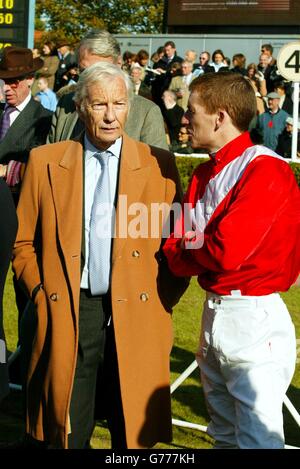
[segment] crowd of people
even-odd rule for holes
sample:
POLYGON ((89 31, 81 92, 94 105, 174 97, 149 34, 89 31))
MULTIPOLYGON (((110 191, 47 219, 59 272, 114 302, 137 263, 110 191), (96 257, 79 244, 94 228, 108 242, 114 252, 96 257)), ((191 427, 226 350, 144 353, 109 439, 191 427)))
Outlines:
MULTIPOLYGON (((1 250, 1 295, 11 254, 18 312, 20 356, 19 371, 24 407, 24 439, 15 445, 32 448, 89 448, 96 419, 107 419, 113 449, 152 447, 157 441, 171 442, 170 354, 172 346, 172 310, 186 290, 193 274, 206 293, 198 357, 205 397, 211 420, 208 430, 218 448, 284 448, 282 402, 295 368, 295 333, 288 311, 277 292, 288 290, 300 273, 300 191, 287 160, 291 125, 289 86, 278 76, 270 45, 263 45, 259 64, 246 67, 246 58, 236 53, 231 64, 220 49, 211 54, 202 51, 198 65, 196 52, 189 50, 184 58, 177 56, 175 44, 170 40, 152 56, 152 68, 146 51, 122 54, 118 40, 104 30, 91 30, 82 38, 74 54, 66 44, 59 44, 59 58, 50 43, 43 45, 43 57, 27 48, 5 47, 0 63, 0 79, 4 81, 0 126, 0 202, 6 206, 8 225, 0 233, 5 251, 1 250), (184 199, 174 156, 171 150, 184 154, 206 151, 210 160, 196 169, 184 199), (260 134, 265 145, 257 145, 251 135, 260 134), (166 207, 156 220, 157 207, 166 207), (258 99, 264 108, 258 111, 258 99)), ((8 393, 8 359, 0 359, 0 399, 8 393)), ((5 340, 0 307, 0 344, 5 340)))
MULTIPOLYGON (((205 73, 217 73, 221 71, 229 71, 241 74, 249 79, 256 94, 257 112, 255 117, 250 124, 250 130, 255 128, 257 137, 262 142, 268 147, 275 150, 282 156, 287 158, 291 158, 292 126, 290 118, 293 114, 292 83, 287 81, 279 74, 273 52, 273 48, 271 44, 262 45, 257 63, 248 63, 245 55, 241 53, 234 54, 232 58, 226 57, 220 48, 213 52, 203 51, 198 54, 195 50, 187 50, 182 58, 177 55, 175 42, 167 41, 164 45, 159 47, 150 57, 148 52, 142 49, 136 53, 125 51, 122 56, 122 68, 131 78, 135 94, 147 98, 157 104, 162 112, 167 143, 170 150, 180 154, 193 153, 189 142, 182 147, 178 129, 185 125, 183 115, 186 110, 189 96, 189 86, 194 79, 205 73)), ((76 85, 79 75, 78 50, 65 42, 60 42, 56 46, 51 42, 46 42, 38 49, 33 49, 33 56, 43 59, 43 65, 35 74, 31 89, 32 96, 42 104, 48 110, 55 112, 59 99, 76 85)))

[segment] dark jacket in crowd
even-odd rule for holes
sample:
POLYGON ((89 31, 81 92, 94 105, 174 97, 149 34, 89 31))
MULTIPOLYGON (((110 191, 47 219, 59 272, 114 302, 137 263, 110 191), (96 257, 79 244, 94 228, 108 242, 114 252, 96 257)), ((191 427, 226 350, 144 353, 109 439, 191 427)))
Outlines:
POLYGON ((159 105, 162 110, 163 103, 161 99, 163 92, 169 88, 170 83, 173 76, 170 72, 172 64, 176 62, 180 63, 184 60, 179 56, 175 55, 170 62, 166 56, 162 57, 158 62, 154 64, 153 69, 161 68, 161 69, 166 71, 166 73, 162 73, 161 75, 157 75, 152 82, 152 96, 155 103, 159 105))
MULTIPOLYGON (((279 135, 278 140, 278 144, 275 152, 285 158, 291 158, 292 146, 292 133, 288 132, 285 128, 282 133, 279 135)), ((299 152, 300 150, 300 134, 298 131, 298 141, 297 146, 299 152)))
POLYGON ((178 136, 181 125, 181 120, 183 116, 184 112, 183 108, 176 104, 172 109, 168 109, 164 108, 163 111, 163 115, 167 126, 170 139, 170 143, 172 144, 177 141, 178 136))
MULTIPOLYGON (((45 143, 51 125, 52 113, 44 108, 40 103, 31 98, 29 102, 9 128, 5 136, 0 142, 0 164, 6 164, 11 160, 23 162, 27 162, 29 154, 32 148, 36 147, 45 143)), ((0 113, 0 120, 4 109, 4 104, 1 104, 0 113)))
POLYGON ((0 234, 0 401, 7 395, 9 390, 8 383, 8 377, 7 356, 4 337, 3 322, 3 294, 6 276, 11 258, 12 252, 17 230, 17 217, 12 197, 9 189, 4 180, 0 177, 0 211, 1 215, 0 234))

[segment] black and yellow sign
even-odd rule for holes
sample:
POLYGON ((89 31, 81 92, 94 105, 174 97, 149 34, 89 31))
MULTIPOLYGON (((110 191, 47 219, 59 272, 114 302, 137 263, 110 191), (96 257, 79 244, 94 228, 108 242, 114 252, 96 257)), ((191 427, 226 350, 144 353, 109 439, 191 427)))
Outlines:
POLYGON ((250 25, 254 26, 261 25, 265 26, 272 25, 299 25, 300 17, 300 0, 215 0, 211 1, 205 0, 168 0, 168 25, 183 25, 187 26, 194 25, 210 25, 217 26, 250 25))
POLYGON ((28 32, 29 10, 29 0, 0 0, 0 54, 4 47, 12 45, 24 47, 27 47, 28 41, 28 32))

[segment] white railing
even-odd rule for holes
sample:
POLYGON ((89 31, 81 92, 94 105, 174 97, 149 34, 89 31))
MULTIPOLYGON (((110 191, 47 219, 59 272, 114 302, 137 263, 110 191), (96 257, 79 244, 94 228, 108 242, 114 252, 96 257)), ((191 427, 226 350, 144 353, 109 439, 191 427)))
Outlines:
MULTIPOLYGON (((176 389, 185 381, 198 366, 195 359, 191 364, 174 382, 171 386, 171 394, 173 394, 176 389)), ((189 428, 201 431, 206 434, 208 428, 205 426, 189 422, 176 419, 172 419, 172 423, 173 425, 182 427, 189 428)), ((299 427, 300 427, 300 416, 296 409, 291 402, 287 396, 284 397, 284 403, 287 409, 299 427)), ((289 446, 291 445, 285 445, 285 449, 300 449, 299 447, 289 446)))

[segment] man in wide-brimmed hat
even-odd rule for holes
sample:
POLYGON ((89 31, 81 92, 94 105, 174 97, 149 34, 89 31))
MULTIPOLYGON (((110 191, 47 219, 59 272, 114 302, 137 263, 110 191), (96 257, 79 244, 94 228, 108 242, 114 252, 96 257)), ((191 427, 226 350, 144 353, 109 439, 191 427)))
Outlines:
MULTIPOLYGON (((11 46, 4 49, 0 66, 0 79, 4 80, 3 92, 6 102, 0 104, 0 175, 11 189, 14 197, 15 205, 18 201, 21 177, 31 149, 44 143, 51 124, 52 113, 44 108, 40 103, 34 100, 31 94, 31 86, 33 82, 35 71, 42 67, 43 61, 39 58, 34 58, 30 49, 11 46)), ((15 282, 16 300, 20 317, 27 303, 27 298, 15 282)))
POLYGON ((34 58, 30 49, 11 46, 4 49, 2 59, 0 63, 0 77, 4 82, 3 91, 6 103, 1 105, 0 112, 0 176, 5 178, 8 185, 14 188, 15 193, 18 186, 21 164, 26 162, 28 158, 29 152, 32 148, 45 143, 46 136, 50 126, 51 113, 43 108, 40 104, 33 99, 31 95, 31 86, 33 82, 35 72, 42 67, 43 61, 39 58, 34 58))

